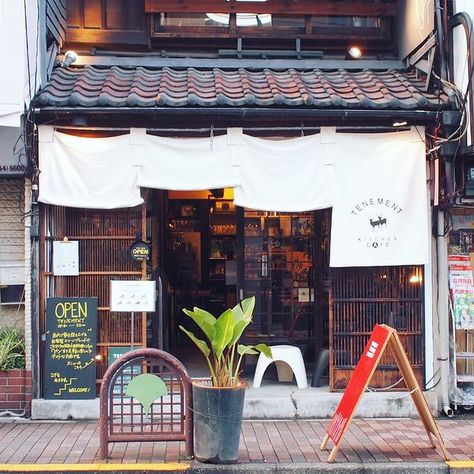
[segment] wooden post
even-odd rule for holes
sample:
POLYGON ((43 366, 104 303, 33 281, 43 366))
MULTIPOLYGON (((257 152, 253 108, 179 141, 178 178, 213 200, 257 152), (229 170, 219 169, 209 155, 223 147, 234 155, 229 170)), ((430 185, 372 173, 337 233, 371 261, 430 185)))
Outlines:
POLYGON ((429 407, 423 394, 404 350, 399 336, 397 332, 393 331, 390 341, 390 347, 399 367, 403 378, 409 390, 425 429, 432 447, 436 448, 432 435, 437 439, 446 461, 449 460, 449 456, 436 423, 430 411, 429 407))

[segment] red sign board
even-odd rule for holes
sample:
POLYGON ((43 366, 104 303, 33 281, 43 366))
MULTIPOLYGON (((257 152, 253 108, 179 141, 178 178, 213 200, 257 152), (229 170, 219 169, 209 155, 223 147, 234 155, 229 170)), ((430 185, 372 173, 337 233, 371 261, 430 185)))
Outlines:
POLYGON ((360 399, 368 384, 372 374, 376 367, 383 352, 386 343, 391 333, 387 328, 380 325, 375 325, 370 338, 362 354, 329 426, 327 430, 327 434, 332 441, 337 445, 341 438, 347 425, 350 421, 360 399))
POLYGON ((437 438, 445 460, 450 459, 437 426, 405 352, 399 336, 396 330, 386 325, 375 325, 370 338, 361 356, 343 396, 338 406, 321 445, 321 450, 326 449, 327 444, 330 439, 335 443, 327 462, 333 461, 339 448, 339 444, 353 416, 356 409, 387 346, 390 348, 399 368, 407 388, 415 404, 432 447, 435 447, 432 436, 433 435, 437 438))

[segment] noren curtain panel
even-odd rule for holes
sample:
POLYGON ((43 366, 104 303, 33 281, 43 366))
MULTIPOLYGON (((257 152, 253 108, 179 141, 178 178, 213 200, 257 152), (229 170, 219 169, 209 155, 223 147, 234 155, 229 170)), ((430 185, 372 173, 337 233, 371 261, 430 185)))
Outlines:
POLYGON ((429 235, 424 130, 420 128, 390 133, 337 133, 334 128, 322 128, 319 134, 289 139, 261 139, 244 134, 241 129, 229 129, 227 135, 205 138, 166 138, 147 134, 144 129, 132 129, 128 134, 106 138, 90 138, 73 136, 61 133, 48 126, 40 126, 39 142, 40 190, 39 200, 44 203, 74 207, 110 209, 135 206, 143 202, 140 187, 174 190, 197 190, 234 187, 235 205, 266 211, 295 212, 333 207, 330 265, 334 267, 421 264, 427 263, 429 256, 429 235))

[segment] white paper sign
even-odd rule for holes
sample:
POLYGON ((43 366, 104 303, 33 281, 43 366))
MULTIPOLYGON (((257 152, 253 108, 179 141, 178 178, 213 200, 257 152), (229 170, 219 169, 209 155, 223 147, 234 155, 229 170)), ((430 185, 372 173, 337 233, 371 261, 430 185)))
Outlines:
POLYGON ((110 283, 110 303, 111 311, 118 312, 155 312, 155 281, 135 281, 113 280, 110 283))
POLYGON ((78 241, 53 241, 53 274, 56 276, 79 276, 79 248, 78 241))

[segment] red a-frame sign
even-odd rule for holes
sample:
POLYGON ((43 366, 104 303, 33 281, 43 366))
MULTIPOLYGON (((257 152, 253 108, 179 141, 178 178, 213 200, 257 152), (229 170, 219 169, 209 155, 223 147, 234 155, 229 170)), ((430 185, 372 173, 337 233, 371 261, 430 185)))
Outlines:
POLYGON ((406 385, 410 392, 432 447, 435 447, 432 435, 434 435, 438 441, 446 462, 449 457, 437 426, 411 367, 396 330, 386 325, 375 325, 370 338, 362 354, 330 424, 326 430, 326 434, 321 445, 323 451, 326 447, 330 438, 334 445, 327 462, 332 462, 336 455, 341 441, 346 431, 358 405, 388 344, 394 356, 406 385))

